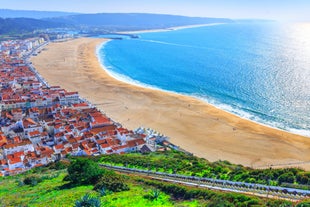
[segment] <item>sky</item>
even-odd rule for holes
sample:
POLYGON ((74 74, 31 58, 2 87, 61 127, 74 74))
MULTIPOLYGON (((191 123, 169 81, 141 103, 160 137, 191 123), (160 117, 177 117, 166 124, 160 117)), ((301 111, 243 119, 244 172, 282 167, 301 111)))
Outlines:
POLYGON ((236 19, 245 18, 285 20, 300 21, 310 21, 310 0, 0 0, 0 8, 5 9, 31 10, 50 11, 65 11, 85 13, 104 13, 106 12, 113 13, 117 12, 122 13, 131 13, 135 12, 142 13, 151 13, 172 14, 201 17, 220 17, 236 19))

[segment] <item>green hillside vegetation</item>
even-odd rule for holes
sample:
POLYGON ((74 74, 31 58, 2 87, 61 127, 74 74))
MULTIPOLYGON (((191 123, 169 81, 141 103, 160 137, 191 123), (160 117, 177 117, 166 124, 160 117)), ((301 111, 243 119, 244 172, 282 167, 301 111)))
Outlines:
POLYGON ((234 22, 231 19, 223 18, 193 17, 190 17, 175 15, 158 14, 136 13, 100 13, 98 14, 83 14, 66 16, 62 17, 48 18, 45 20, 51 21, 62 22, 68 24, 72 24, 82 28, 89 27, 93 27, 104 28, 108 30, 120 31, 121 30, 133 30, 156 29, 160 29, 172 27, 191 25, 201 24, 220 23, 230 23, 234 22))
POLYGON ((82 30, 86 33, 90 32, 91 34, 95 31, 99 32, 99 34, 109 32, 154 29, 161 29, 180 26, 216 23, 230 23, 234 21, 224 18, 208 18, 190 17, 174 15, 153 14, 133 13, 112 13, 90 14, 80 14, 56 12, 39 12, 0 10, 0 32, 0 37, 4 38, 3 35, 18 35, 30 33, 37 30, 56 28, 74 28, 78 30, 82 30), (2 17, 14 17, 16 16, 19 18, 1 18, 2 17), (50 17, 48 18, 41 18, 43 17, 50 17))
MULTIPOLYGON (((293 206, 293 202, 271 199, 267 199, 246 195, 234 193, 229 193, 173 184, 152 180, 138 176, 130 176, 116 173, 112 171, 100 168, 92 159, 86 158, 74 158, 70 163, 60 162, 52 164, 47 167, 37 168, 24 174, 8 177, 0 178, 0 206, 84 206, 91 203, 89 206, 115 206, 119 207, 138 206, 163 206, 167 207, 172 206, 188 206, 192 207, 197 206, 293 206)), ((297 207, 309 205, 309 200, 298 203, 297 207)))
POLYGON ((105 189, 105 193, 94 189, 94 185, 88 184, 73 184, 66 180, 68 175, 67 170, 57 170, 49 168, 39 168, 30 172, 20 175, 10 177, 0 178, 0 206, 36 206, 40 207, 45 206, 74 206, 77 202, 82 200, 86 195, 99 200, 102 206, 168 206, 197 206, 199 202, 193 201, 176 201, 170 200, 170 196, 162 192, 155 201, 146 196, 151 194, 152 188, 137 182, 129 177, 126 177, 126 182, 130 190, 114 192, 105 189), (28 183, 29 179, 33 182, 28 183))
POLYGON ((210 162, 202 158, 175 151, 168 151, 164 152, 158 152, 145 155, 138 154, 110 155, 103 155, 94 159, 103 164, 108 164, 148 170, 170 173, 183 174, 183 175, 196 176, 226 180, 254 183, 269 185, 277 185, 305 189, 310 189, 310 173, 298 168, 276 169, 254 169, 238 165, 232 164, 227 161, 210 162))
POLYGON ((62 16, 75 15, 79 13, 66 12, 50 11, 43 11, 25 10, 18 10, 4 9, 0 9, 0 17, 5 18, 20 18, 18 17, 31 18, 38 19, 45 18, 58 17, 62 16))
POLYGON ((0 18, 0 35, 5 35, 3 34, 9 35, 13 35, 32 32, 35 30, 51 28, 55 28, 69 26, 68 24, 53 22, 28 18, 5 18, 7 19, 0 18))

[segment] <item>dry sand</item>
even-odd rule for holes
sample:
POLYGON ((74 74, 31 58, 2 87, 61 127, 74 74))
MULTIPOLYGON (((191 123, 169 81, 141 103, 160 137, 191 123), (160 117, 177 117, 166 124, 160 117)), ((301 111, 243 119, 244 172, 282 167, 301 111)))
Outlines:
POLYGON ((258 168, 271 165, 275 166, 292 163, 288 166, 300 166, 310 171, 310 138, 303 137, 260 125, 233 115, 193 98, 130 85, 114 79, 105 72, 99 63, 95 53, 96 47, 102 43, 104 39, 82 38, 59 43, 51 43, 38 56, 32 57, 31 61, 42 76, 52 85, 59 85, 69 91, 78 91, 80 95, 95 104, 115 121, 130 129, 134 129, 140 126, 152 128, 170 137, 170 141, 186 150, 211 161, 222 160, 228 160, 232 162, 258 168))

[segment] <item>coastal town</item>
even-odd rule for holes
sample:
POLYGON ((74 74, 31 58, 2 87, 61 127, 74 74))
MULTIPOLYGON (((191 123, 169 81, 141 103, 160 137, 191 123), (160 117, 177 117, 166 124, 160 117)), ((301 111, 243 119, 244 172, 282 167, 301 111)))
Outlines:
POLYGON ((1 80, 0 85, 0 125, 1 129, 0 134, 0 176, 14 175, 28 170, 32 168, 44 165, 62 159, 69 155, 74 156, 94 156, 102 154, 106 154, 136 152, 149 152, 157 150, 157 143, 164 142, 168 138, 149 129, 140 128, 134 131, 122 127, 122 125, 112 120, 106 115, 86 100, 80 97, 78 92, 73 92, 67 91, 59 86, 50 86, 36 71, 28 60, 31 55, 37 55, 44 47, 48 43, 43 37, 23 40, 12 40, 0 42, 0 76, 1 80))

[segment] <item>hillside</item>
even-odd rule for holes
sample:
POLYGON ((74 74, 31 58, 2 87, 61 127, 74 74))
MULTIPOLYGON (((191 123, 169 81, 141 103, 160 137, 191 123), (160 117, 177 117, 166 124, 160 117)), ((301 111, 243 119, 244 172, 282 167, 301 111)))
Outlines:
POLYGON ((32 18, 36 19, 47 18, 58 17, 62 16, 75 15, 79 13, 66 12, 52 11, 39 11, 21 10, 2 9, 0 9, 0 17, 3 18, 22 18, 20 17, 27 18, 32 18))
POLYGON ((68 26, 68 24, 53 22, 48 21, 44 20, 40 20, 28 18, 5 18, 7 19, 0 18, 0 35, 7 34, 17 34, 31 32, 35 30, 42 29, 53 28, 64 27, 68 26))
POLYGON ((172 15, 153 14, 133 13, 112 13, 90 14, 78 14, 59 12, 22 11, 8 10, 1 9, 0 12, 0 35, 13 35, 31 32, 35 30, 51 28, 65 28, 69 27, 78 30, 83 30, 84 32, 105 31, 122 31, 137 30, 156 29, 160 29, 181 26, 216 23, 229 23, 233 22, 232 20, 223 18, 211 18, 191 17, 172 15))
POLYGON ((261 198, 250 195, 246 195, 237 193, 230 193, 180 185, 161 181, 157 181, 144 177, 139 176, 118 174, 112 171, 99 169, 96 163, 86 158, 81 158, 77 159, 71 159, 71 164, 64 162, 59 162, 46 167, 36 168, 26 173, 15 176, 0 178, 0 206, 79 206, 76 201, 89 200, 96 201, 98 205, 91 206, 127 206, 163 206, 167 207, 171 206, 189 206, 191 207, 200 206, 292 206, 296 204, 299 207, 308 205, 309 201, 305 200, 299 204, 290 201, 261 198), (84 179, 86 176, 89 180, 84 179), (92 177, 87 176, 92 175, 92 177))
POLYGON ((100 14, 86 14, 66 16, 64 17, 48 18, 49 21, 61 22, 69 24, 73 24, 80 27, 98 27, 107 29, 122 30, 130 30, 149 29, 153 29, 166 28, 180 26, 201 24, 218 23, 229 23, 233 22, 232 20, 223 18, 211 18, 191 17, 172 15, 155 14, 133 13, 102 13, 100 14))

